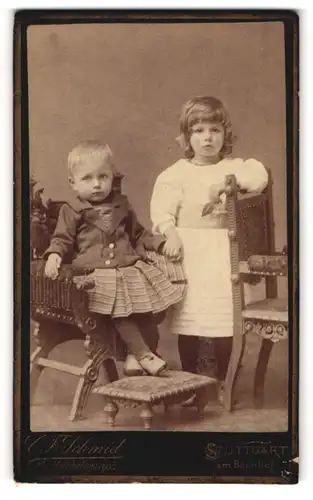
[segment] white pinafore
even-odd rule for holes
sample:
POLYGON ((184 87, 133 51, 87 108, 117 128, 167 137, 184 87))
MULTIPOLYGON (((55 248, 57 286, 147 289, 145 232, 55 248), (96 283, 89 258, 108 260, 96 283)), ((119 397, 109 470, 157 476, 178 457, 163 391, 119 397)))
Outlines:
MULTIPOLYGON (((230 269, 229 241, 227 231, 227 224, 224 206, 220 205, 209 215, 201 217, 202 208, 208 200, 208 193, 210 185, 223 183, 227 174, 234 174, 242 188, 252 191, 264 189, 268 179, 267 172, 261 163, 255 160, 225 159, 216 164, 207 166, 198 166, 183 158, 160 174, 156 182, 151 202, 151 217, 155 229, 164 232, 170 225, 175 225, 183 244, 183 264, 188 282, 187 291, 183 300, 172 307, 170 311, 170 329, 174 334, 210 337, 228 337, 233 335, 233 311, 230 269)), ((256 287, 246 287, 248 301, 249 303, 249 290, 256 287)))

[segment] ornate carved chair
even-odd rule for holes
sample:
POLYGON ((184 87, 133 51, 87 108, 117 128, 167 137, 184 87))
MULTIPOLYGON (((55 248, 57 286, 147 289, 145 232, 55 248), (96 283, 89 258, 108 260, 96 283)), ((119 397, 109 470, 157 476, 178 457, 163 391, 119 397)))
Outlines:
MULTIPOLYGON (((49 279, 44 276, 44 263, 41 257, 48 245, 56 224, 59 210, 63 202, 49 201, 44 205, 41 195, 43 190, 35 190, 35 181, 31 180, 31 314, 34 325, 33 332, 37 347, 31 356, 30 379, 30 394, 32 399, 35 393, 41 373, 47 368, 78 376, 78 381, 70 412, 69 419, 73 420, 82 417, 87 400, 93 386, 98 377, 102 365, 110 383, 118 378, 114 357, 116 352, 116 337, 112 325, 108 322, 104 323, 100 316, 91 315, 88 310, 88 296, 86 290, 94 284, 88 277, 88 270, 84 275, 69 264, 62 265, 58 279, 54 280, 49 279), (56 346, 73 339, 81 339, 84 343, 87 359, 85 365, 81 367, 51 359, 50 353, 56 346), (104 339, 103 332, 105 328, 107 334, 104 339)), ((117 175, 114 181, 114 190, 121 191, 121 176, 117 175)))
POLYGON ((277 285, 277 276, 283 276, 287 279, 288 266, 287 261, 287 248, 279 255, 275 250, 273 213, 272 204, 272 181, 270 176, 269 185, 263 193, 256 195, 240 195, 235 176, 226 176, 225 185, 227 218, 230 249, 234 328, 233 346, 224 389, 224 406, 229 412, 233 407, 233 396, 236 381, 245 346, 245 334, 254 333, 260 336, 262 340, 254 378, 254 397, 255 403, 259 408, 263 403, 264 383, 269 357, 274 343, 288 338, 288 298, 278 298, 277 285), (245 302, 244 282, 256 277, 265 279, 265 299, 249 304, 245 302))

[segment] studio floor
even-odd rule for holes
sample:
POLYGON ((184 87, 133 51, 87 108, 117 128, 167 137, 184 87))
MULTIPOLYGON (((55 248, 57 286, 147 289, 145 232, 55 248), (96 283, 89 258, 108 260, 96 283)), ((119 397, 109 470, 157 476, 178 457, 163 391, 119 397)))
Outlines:
MULTIPOLYGON (((251 334, 247 339, 245 354, 237 385, 235 398, 237 402, 235 410, 229 414, 213 398, 206 407, 203 417, 200 421, 195 409, 174 406, 169 413, 165 414, 161 406, 154 408, 155 416, 153 422, 153 430, 183 431, 236 432, 282 432, 287 430, 288 422, 288 347, 287 342, 282 342, 274 346, 269 363, 266 380, 264 408, 256 409, 253 404, 252 395, 253 374, 261 339, 251 334)), ((77 379, 69 375, 47 369, 42 375, 30 410, 31 426, 32 431, 60 431, 143 430, 138 408, 126 408, 120 407, 116 420, 116 427, 111 429, 106 422, 106 418, 102 410, 103 402, 101 397, 97 395, 91 395, 85 413, 85 418, 74 422, 68 420, 69 410, 74 393, 77 379)), ((161 329, 161 337, 159 351, 168 362, 169 368, 180 369, 176 337, 167 335, 165 331, 161 329)), ((85 360, 82 344, 77 341, 72 341, 55 350, 54 356, 65 361, 70 356, 76 358, 74 362, 78 364, 83 364, 85 360)))

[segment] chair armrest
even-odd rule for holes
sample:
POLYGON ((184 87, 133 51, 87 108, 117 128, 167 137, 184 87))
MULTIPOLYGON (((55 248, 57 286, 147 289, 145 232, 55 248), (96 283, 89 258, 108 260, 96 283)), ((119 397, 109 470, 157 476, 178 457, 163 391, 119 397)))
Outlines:
POLYGON ((67 280, 68 281, 73 281, 73 282, 78 290, 84 290, 89 289, 94 287, 94 279, 90 275, 94 270, 94 268, 78 268, 70 264, 65 264, 61 266, 59 275, 57 279, 61 281, 67 280))
POLYGON ((247 267, 250 272, 262 275, 274 275, 287 276, 288 270, 288 259, 287 255, 279 254, 281 255, 254 255, 250 256, 247 260, 247 267))
POLYGON ((82 319, 89 317, 88 306, 88 295, 86 290, 94 286, 94 282, 90 274, 94 269, 78 269, 70 265, 61 266, 59 276, 55 279, 50 279, 44 275, 45 261, 35 261, 31 263, 31 304, 32 314, 34 318, 43 317, 73 324, 77 324, 79 318, 79 323, 85 323, 82 319))
POLYGON ((40 276, 45 279, 52 283, 55 282, 67 282, 67 283, 71 282, 75 283, 76 286, 79 290, 92 288, 94 285, 94 281, 90 275, 94 270, 94 268, 79 268, 74 266, 70 264, 63 264, 60 269, 58 277, 54 280, 48 278, 44 276, 45 265, 45 261, 41 259, 31 262, 31 278, 40 276))

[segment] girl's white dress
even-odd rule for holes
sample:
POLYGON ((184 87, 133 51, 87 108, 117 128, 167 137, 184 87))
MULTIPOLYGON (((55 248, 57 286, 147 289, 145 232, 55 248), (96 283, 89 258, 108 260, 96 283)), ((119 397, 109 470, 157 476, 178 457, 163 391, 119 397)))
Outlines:
POLYGON ((219 205, 210 215, 201 217, 202 208, 209 200, 209 189, 211 185, 223 183, 227 174, 234 174, 240 187, 249 191, 261 191, 267 186, 268 174, 262 163, 254 159, 245 160, 225 158, 216 164, 207 166, 198 166, 186 159, 181 159, 160 174, 155 183, 151 201, 151 217, 154 230, 162 233, 171 226, 176 226, 183 244, 183 263, 188 283, 187 292, 183 300, 172 308, 170 315, 171 331, 176 334, 210 337, 228 337, 233 335, 233 313, 230 270, 229 242, 225 214, 219 205))

